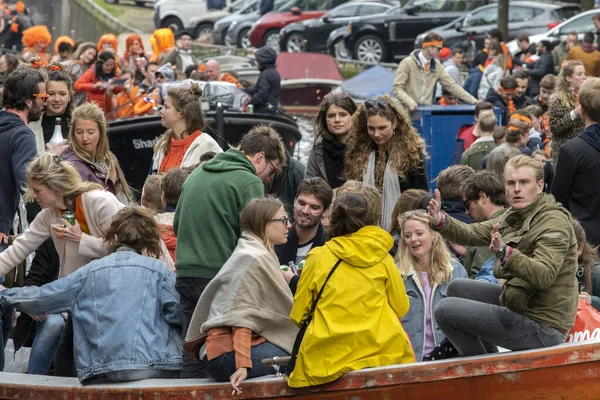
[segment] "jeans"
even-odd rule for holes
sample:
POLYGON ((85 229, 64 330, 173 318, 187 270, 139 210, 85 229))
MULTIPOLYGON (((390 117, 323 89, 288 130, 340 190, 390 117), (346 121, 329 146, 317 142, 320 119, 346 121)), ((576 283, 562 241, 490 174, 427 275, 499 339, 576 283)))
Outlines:
MULTIPOLYGON (((210 281, 210 279, 202 278, 176 278, 175 288, 180 295, 180 306, 182 318, 182 334, 185 339, 197 303, 202 293, 210 281)), ((196 361, 184 353, 183 356, 183 363, 181 371, 181 379, 198 378, 205 378, 206 376, 204 365, 196 361)))
POLYGON ((461 356, 470 356, 490 353, 495 351, 494 346, 499 346, 511 350, 524 350, 548 347, 560 344, 565 342, 566 337, 556 329, 499 305, 499 299, 502 289, 501 285, 487 282, 464 279, 457 279, 449 283, 447 290, 447 297, 439 302, 435 310, 435 317, 439 327, 449 340, 456 348, 461 356))
POLYGON ((46 316, 45 320, 41 322, 36 322, 36 334, 32 344, 27 372, 28 374, 47 375, 54 360, 56 351, 65 325, 65 319, 59 314, 52 314, 46 316))
POLYGON ((84 381, 84 383, 91 384, 102 383, 103 381, 120 382, 137 381, 147 379, 175 379, 179 378, 180 372, 179 370, 165 370, 147 369, 145 370, 129 370, 115 371, 96 375, 84 381))
POLYGON ((74 350, 73 327, 71 314, 69 315, 58 344, 54 361, 55 369, 55 375, 65 377, 77 377, 74 358, 74 350))
MULTIPOLYGON (((252 363, 252 367, 248 372, 248 378, 253 378, 275 374, 277 370, 272 366, 263 366, 261 363, 262 360, 277 356, 282 357, 286 357, 290 355, 280 348, 268 342, 264 342, 251 348, 251 352, 250 356, 252 363)), ((222 382, 228 382, 232 374, 237 370, 235 360, 235 352, 229 352, 206 362, 206 372, 216 380, 222 382)), ((280 366, 279 371, 285 374, 286 366, 280 366)))

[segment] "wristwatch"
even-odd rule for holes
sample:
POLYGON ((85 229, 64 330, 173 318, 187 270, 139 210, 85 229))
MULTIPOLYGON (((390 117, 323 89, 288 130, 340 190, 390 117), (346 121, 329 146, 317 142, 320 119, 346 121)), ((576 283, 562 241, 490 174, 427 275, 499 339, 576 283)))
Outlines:
POLYGON ((495 257, 499 259, 499 260, 503 260, 505 258, 507 249, 507 245, 505 243, 501 248, 500 250, 495 253, 495 257))

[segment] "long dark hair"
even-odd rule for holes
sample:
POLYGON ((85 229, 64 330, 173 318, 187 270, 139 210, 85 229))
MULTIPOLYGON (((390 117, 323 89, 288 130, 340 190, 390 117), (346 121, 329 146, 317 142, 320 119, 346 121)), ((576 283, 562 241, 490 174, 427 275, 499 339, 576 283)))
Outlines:
POLYGON ((74 94, 73 87, 73 81, 70 75, 64 68, 61 64, 55 63, 48 67, 48 76, 47 83, 51 81, 57 82, 61 82, 65 83, 68 89, 69 93, 69 101, 66 108, 64 113, 65 117, 66 126, 70 126, 71 122, 71 117, 73 109, 73 98, 74 94))
POLYGON ((108 51, 103 51, 98 57, 95 66, 95 73, 98 80, 107 80, 115 77, 116 75, 117 66, 116 62, 116 58, 114 54, 108 51), (115 66, 112 71, 108 74, 104 74, 103 69, 103 64, 110 60, 115 61, 115 66))
POLYGON ((346 110, 352 117, 358 108, 354 101, 345 93, 338 93, 337 95, 333 96, 326 95, 319 107, 318 113, 313 126, 314 139, 315 143, 322 139, 324 137, 329 137, 334 136, 328 131, 327 124, 327 111, 332 104, 346 110))
POLYGON ((584 230, 579 221, 572 219, 572 224, 577 242, 578 248, 582 247, 581 253, 578 257, 578 261, 579 265, 584 267, 584 282, 585 290, 588 294, 592 295, 592 271, 595 264, 599 262, 596 250, 586 240, 586 235, 584 230))

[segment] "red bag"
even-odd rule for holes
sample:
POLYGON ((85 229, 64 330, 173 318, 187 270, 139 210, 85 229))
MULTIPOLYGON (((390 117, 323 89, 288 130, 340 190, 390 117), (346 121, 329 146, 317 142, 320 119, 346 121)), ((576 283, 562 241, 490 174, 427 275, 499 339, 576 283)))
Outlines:
POLYGON ((580 342, 593 339, 600 339, 600 313, 594 308, 583 300, 579 300, 578 305, 576 321, 574 326, 567 338, 565 342, 580 342))

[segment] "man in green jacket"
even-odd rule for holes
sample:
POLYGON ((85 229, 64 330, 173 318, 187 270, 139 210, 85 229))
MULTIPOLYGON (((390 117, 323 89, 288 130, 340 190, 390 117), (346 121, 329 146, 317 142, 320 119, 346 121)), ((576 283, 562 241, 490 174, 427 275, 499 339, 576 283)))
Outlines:
MULTIPOLYGON (((251 199, 264 196, 264 184, 280 172, 285 164, 285 149, 278 133, 269 126, 262 125, 252 129, 243 138, 238 148, 233 148, 218 154, 211 160, 198 167, 185 181, 175 214, 173 226, 177 238, 176 255, 176 288, 180 295, 181 309, 183 325, 182 330, 185 338, 196 305, 204 289, 225 263, 232 253, 241 234, 240 227, 240 214, 251 199)), ((204 367, 185 355, 181 378, 204 378, 204 367)))
POLYGON ((426 35, 420 50, 416 50, 403 60, 398 66, 392 89, 394 95, 399 101, 407 116, 416 109, 418 105, 428 105, 432 104, 437 81, 439 81, 443 88, 464 102, 474 105, 478 100, 467 92, 447 73, 439 59, 439 54, 443 46, 443 37, 433 32, 426 35))
POLYGON ((525 155, 520 155, 509 159, 504 174, 505 190, 510 207, 504 214, 494 220, 468 225, 455 220, 440 211, 441 199, 438 191, 428 207, 428 212, 431 225, 450 241, 461 245, 478 246, 489 244, 490 251, 495 254, 494 276, 505 281, 503 285, 485 282, 460 279, 451 282, 447 289, 448 297, 442 300, 435 309, 435 317, 439 327, 462 356, 469 356, 496 352, 498 346, 512 350, 523 350, 547 347, 564 343, 575 322, 579 295, 576 277, 577 265, 577 243, 571 223, 571 215, 551 195, 543 194, 543 169, 537 161, 525 155))

